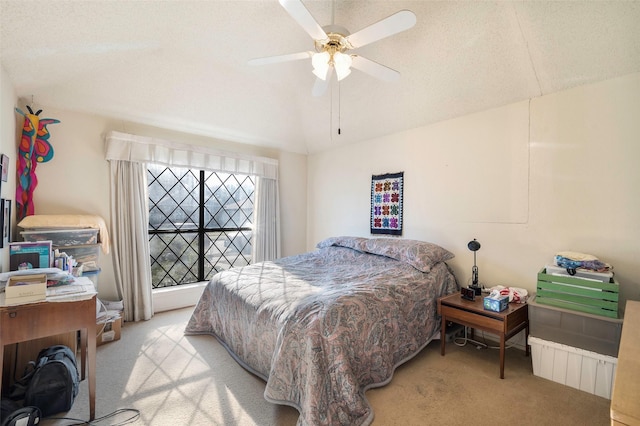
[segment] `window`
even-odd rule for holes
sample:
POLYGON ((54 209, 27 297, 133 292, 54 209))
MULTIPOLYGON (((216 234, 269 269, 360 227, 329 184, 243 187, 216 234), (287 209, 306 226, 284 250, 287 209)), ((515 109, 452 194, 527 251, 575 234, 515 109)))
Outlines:
POLYGON ((214 273, 231 267, 248 265, 251 261, 251 248, 255 182, 251 176, 206 171, 149 164, 147 168, 148 172, 149 208, 149 240, 153 289, 209 280, 214 273))

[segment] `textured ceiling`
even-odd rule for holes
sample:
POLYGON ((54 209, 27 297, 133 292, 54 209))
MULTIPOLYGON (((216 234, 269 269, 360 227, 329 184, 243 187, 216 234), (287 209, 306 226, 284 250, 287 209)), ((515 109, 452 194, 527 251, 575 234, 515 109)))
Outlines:
POLYGON ((409 30, 360 48, 356 53, 401 72, 400 80, 386 83, 356 70, 339 84, 335 82, 323 97, 310 96, 314 81, 309 60, 258 66, 247 65, 248 59, 313 50, 313 41, 275 0, 249 1, 64 1, 0 0, 0 59, 20 98, 35 99, 37 104, 80 111, 233 141, 308 153, 376 137, 598 81, 640 71, 640 1, 499 1, 303 1, 321 26, 333 23, 346 27, 352 33, 405 8, 417 14, 417 24, 409 30))

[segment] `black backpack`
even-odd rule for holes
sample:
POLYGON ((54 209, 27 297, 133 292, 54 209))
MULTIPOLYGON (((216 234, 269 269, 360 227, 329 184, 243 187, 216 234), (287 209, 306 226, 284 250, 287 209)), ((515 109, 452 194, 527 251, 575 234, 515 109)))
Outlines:
POLYGON ((43 417, 70 410, 78 393, 80 379, 77 367, 75 355, 69 347, 62 345, 54 345, 40 351, 33 373, 27 385, 24 397, 24 405, 39 407, 43 417))

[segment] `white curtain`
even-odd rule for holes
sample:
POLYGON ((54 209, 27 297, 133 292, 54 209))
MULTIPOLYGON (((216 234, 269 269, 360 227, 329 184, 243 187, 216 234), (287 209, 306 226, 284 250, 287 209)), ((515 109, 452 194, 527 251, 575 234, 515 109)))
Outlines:
POLYGON ((257 177, 254 198, 254 226, 252 248, 252 262, 255 263, 267 260, 273 260, 280 257, 279 205, 278 182, 274 179, 257 177))
POLYGON ((148 217, 147 172, 145 164, 125 161, 110 160, 111 186, 110 208, 111 212, 111 235, 113 242, 113 257, 115 278, 118 295, 124 303, 124 317, 125 321, 149 320, 153 315, 152 294, 152 280, 148 239, 148 217))
POLYGON ((256 176, 256 188, 254 196, 254 228, 252 244, 252 261, 272 260, 280 256, 280 237, 278 187, 278 160, 218 150, 203 146, 190 145, 153 138, 112 131, 106 135, 106 159, 111 163, 111 225, 114 242, 114 261, 117 285, 125 304, 125 320, 149 319, 153 311, 151 303, 151 274, 148 241, 148 204, 146 173, 146 163, 154 163, 172 167, 181 167, 218 172, 256 176), (126 310, 128 304, 132 310, 126 310))

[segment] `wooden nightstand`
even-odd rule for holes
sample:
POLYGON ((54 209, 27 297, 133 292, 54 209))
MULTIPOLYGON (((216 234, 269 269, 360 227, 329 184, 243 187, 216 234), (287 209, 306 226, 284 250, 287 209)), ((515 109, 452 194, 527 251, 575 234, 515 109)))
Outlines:
MULTIPOLYGON (((481 330, 500 335, 500 378, 504 379, 505 342, 524 329, 528 341, 529 330, 528 307, 526 303, 522 304, 510 303, 507 309, 501 312, 486 311, 483 306, 483 297, 478 295, 474 301, 463 300, 460 293, 456 293, 438 299, 438 312, 441 316, 442 326, 441 335, 444 336, 447 321, 458 323, 471 328, 481 330)), ((441 355, 445 356, 445 349, 446 339, 441 339, 441 355)), ((526 356, 529 356, 529 346, 525 342, 526 356)))

